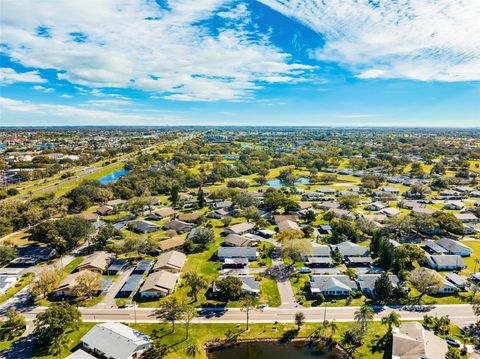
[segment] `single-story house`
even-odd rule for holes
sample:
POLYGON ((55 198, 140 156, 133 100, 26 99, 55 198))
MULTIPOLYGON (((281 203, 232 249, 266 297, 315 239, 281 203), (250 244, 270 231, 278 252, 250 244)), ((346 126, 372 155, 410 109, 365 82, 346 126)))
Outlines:
POLYGON ((114 208, 110 206, 106 205, 105 205, 97 208, 96 213, 101 216, 104 216, 109 214, 113 212, 114 210, 114 208))
POLYGON ((239 247, 253 247, 257 245, 258 245, 258 240, 253 239, 245 237, 240 235, 234 234, 230 234, 225 238, 224 243, 226 246, 239 247))
POLYGON ((161 219, 169 218, 175 216, 176 212, 173 208, 169 207, 163 207, 165 208, 161 208, 154 211, 154 214, 158 216, 161 219))
POLYGON ((340 203, 335 201, 327 201, 329 202, 324 202, 317 205, 318 208, 324 210, 330 211, 335 209, 339 209, 340 207, 340 203))
POLYGON ((163 252, 165 252, 170 250, 177 249, 183 247, 185 240, 183 237, 179 236, 173 236, 173 237, 159 242, 159 250, 163 252))
POLYGON ((371 265, 373 261, 373 259, 369 256, 348 256, 346 257, 345 258, 345 262, 348 267, 367 267, 371 265))
POLYGON ((257 258, 257 253, 256 248, 250 247, 220 247, 217 252, 217 257, 218 255, 219 260, 223 261, 228 258, 245 258, 251 261, 255 261, 257 258))
POLYGON ((306 264, 309 267, 314 268, 325 267, 329 267, 333 266, 333 262, 331 257, 307 257, 306 264))
MULTIPOLYGON (((70 274, 65 278, 61 282, 52 292, 53 296, 69 297, 73 297, 75 296, 74 292, 73 292, 77 283, 77 278, 81 275, 89 271, 84 270, 70 274)), ((111 278, 102 278, 102 284, 96 293, 93 293, 93 295, 98 295, 102 292, 110 287, 111 283, 111 278)))
POLYGON ((399 328, 392 328, 392 353, 391 358, 395 359, 440 358, 444 358, 448 350, 448 346, 444 339, 437 336, 431 330, 425 330, 421 323, 413 321, 414 322, 402 322, 399 328))
POLYGON ((450 294, 454 293, 457 289, 456 285, 452 283, 445 278, 443 278, 443 286, 436 292, 439 294, 450 294))
POLYGON ((172 273, 168 271, 164 270, 160 270, 150 274, 146 279, 144 283, 141 287, 139 291, 141 297, 164 297, 173 293, 177 282, 179 277, 178 273, 172 273))
POLYGON ((77 350, 65 358, 66 359, 98 359, 87 352, 82 349, 79 349, 77 350))
POLYGON ((438 240, 435 243, 442 247, 446 249, 450 254, 453 254, 458 255, 464 257, 470 256, 472 252, 472 249, 466 245, 456 240, 449 238, 442 238, 438 240))
POLYGON ((388 217, 394 217, 400 215, 402 212, 399 210, 393 207, 388 207, 379 211, 379 213, 386 215, 388 217))
POLYGON ((431 240, 425 240, 424 248, 428 253, 433 254, 445 254, 449 253, 448 250, 441 246, 436 243, 435 241, 431 240))
POLYGON ((321 189, 317 189, 316 192, 321 193, 324 195, 335 195, 337 191, 335 190, 337 189, 329 188, 319 188, 321 189))
POLYGON ((129 228, 135 232, 139 233, 143 233, 143 234, 155 232, 161 229, 162 228, 158 225, 154 223, 148 221, 142 220, 137 220, 129 223, 129 228))
POLYGON ((346 241, 332 246, 333 250, 338 250, 344 257, 361 256, 365 256, 369 254, 369 248, 365 246, 361 246, 356 244, 349 241, 346 241))
POLYGON ((299 226, 296 222, 289 220, 283 220, 277 224, 279 232, 291 230, 301 230, 299 226))
POLYGON ((443 208, 449 210, 461 210, 465 208, 465 204, 461 201, 459 200, 455 200, 457 201, 449 201, 444 204, 443 208))
POLYGON ((229 201, 221 201, 219 202, 214 202, 212 203, 212 207, 215 211, 216 210, 223 208, 231 208, 233 206, 233 202, 229 201))
POLYGON ((283 215, 275 215, 273 216, 273 220, 275 224, 278 224, 283 221, 288 220, 295 222, 298 222, 299 218, 299 216, 295 214, 285 214, 283 215))
POLYGON ((389 205, 384 202, 377 201, 366 205, 364 208, 367 210, 374 211, 379 211, 388 207, 388 206, 389 205))
POLYGON ((235 224, 225 229, 225 233, 241 235, 250 231, 255 227, 255 223, 246 222, 235 224))
POLYGON ((460 270, 464 268, 465 264, 463 258, 457 255, 427 255, 425 260, 429 267, 436 270, 460 270))
MULTIPOLYGON (((260 282, 256 281, 254 276, 246 275, 241 275, 237 276, 234 276, 238 278, 242 281, 242 292, 245 293, 255 295, 259 295, 260 293, 260 282)), ((214 283, 213 291, 218 293, 218 290, 216 286, 216 283, 214 283)), ((224 275, 220 275, 222 276, 219 276, 218 280, 223 280, 226 276, 224 275)))
POLYGON ((319 233, 323 235, 328 235, 332 234, 332 230, 331 226, 327 224, 322 224, 324 225, 320 225, 318 228, 319 233))
POLYGON ((101 324, 97 324, 81 338, 81 343, 84 349, 95 354, 111 359, 130 359, 138 357, 145 351, 151 347, 152 341, 148 336, 123 324, 114 322, 108 322, 101 324))
POLYGON ((159 257, 153 268, 153 271, 157 271, 164 270, 173 273, 180 273, 186 261, 186 255, 181 252, 173 250, 168 252, 162 253, 159 257))
POLYGON ((114 199, 116 200, 111 200, 107 202, 106 203, 107 206, 110 206, 116 209, 120 206, 125 204, 129 202, 127 200, 119 199, 114 199))
POLYGON ((188 223, 181 221, 177 220, 173 220, 166 223, 163 228, 166 230, 174 230, 178 233, 188 232, 192 230, 194 226, 188 223))
POLYGON ((98 221, 100 217, 98 214, 94 213, 83 213, 74 215, 75 220, 76 219, 85 220, 90 222, 94 222, 98 221))
POLYGON ((312 251, 304 255, 305 258, 314 257, 330 257, 330 255, 331 251, 329 246, 327 245, 320 245, 316 244, 312 246, 312 251))
POLYGON ((180 213, 177 215, 177 219, 180 221, 190 223, 196 223, 201 218, 201 214, 197 212, 194 212, 190 213, 180 213))
POLYGON ((447 273, 445 276, 446 279, 453 284, 458 288, 462 290, 466 290, 468 286, 468 278, 464 276, 454 273, 447 273))
POLYGON ((46 261, 51 259, 57 255, 57 251, 53 248, 48 246, 28 245, 26 246, 18 247, 17 249, 19 258, 20 257, 30 258, 34 260, 42 260, 46 261))
POLYGON ((463 223, 474 223, 479 221, 478 217, 474 214, 469 212, 465 212, 461 213, 458 213, 454 214, 455 217, 463 223))
POLYGON ((351 292, 357 288, 357 286, 355 282, 351 280, 348 276, 344 275, 312 275, 310 278, 310 290, 312 294, 321 293, 326 296, 348 296, 351 292))
MULTIPOLYGON (((361 291, 366 295, 370 296, 374 296, 375 292, 375 283, 381 276, 381 274, 359 274, 356 279, 361 291)), ((389 275, 388 277, 391 283, 394 287, 398 286, 400 282, 396 275, 389 275)))
POLYGON ((85 270, 89 270, 101 273, 103 273, 114 259, 115 255, 104 251, 99 251, 85 257, 77 268, 78 271, 85 270))

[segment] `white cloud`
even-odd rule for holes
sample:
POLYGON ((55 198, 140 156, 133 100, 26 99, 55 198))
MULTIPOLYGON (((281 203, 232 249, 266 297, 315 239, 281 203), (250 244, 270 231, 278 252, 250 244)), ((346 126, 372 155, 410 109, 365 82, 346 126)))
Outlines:
POLYGON ((325 45, 311 52, 319 60, 337 62, 346 66, 360 78, 400 78, 427 81, 461 81, 480 80, 480 2, 475 0, 419 0, 383 1, 333 0, 323 2, 312 0, 259 0, 263 3, 289 17, 296 19, 320 34, 325 41, 325 45))
POLYGON ((127 114, 123 111, 101 110, 88 108, 88 104, 76 106, 41 103, 33 103, 29 101, 16 100, 4 97, 0 97, 0 106, 3 111, 4 125, 17 124, 26 116, 34 118, 38 121, 44 119, 48 119, 49 123, 56 123, 63 124, 71 122, 79 125, 98 124, 99 119, 103 124, 126 125, 135 125, 139 124, 148 125, 156 125, 164 123, 170 123, 181 120, 181 118, 171 114, 160 111, 141 111, 129 110, 127 114))
POLYGON ((13 68, 0 68, 0 85, 7 85, 19 82, 34 83, 43 83, 47 81, 45 79, 41 78, 38 71, 32 71, 20 73, 16 72, 13 68))
POLYGON ((55 69, 59 71, 58 78, 79 85, 96 88, 130 88, 156 92, 167 99, 208 101, 213 100, 238 100, 248 98, 265 83, 293 82, 306 75, 311 67, 293 63, 288 55, 270 44, 265 36, 247 31, 244 26, 250 17, 248 9, 244 4, 237 5, 231 0, 170 0, 167 8, 162 8, 153 1, 140 0, 78 1, 41 2, 33 0, 20 0, 2 3, 2 41, 8 45, 3 48, 7 55, 26 66, 44 69, 55 69), (228 22, 228 28, 218 27, 214 32, 208 27, 208 20, 217 12, 228 22), (49 36, 37 36, 38 27, 47 27, 49 36))
POLYGON ((61 97, 64 98, 72 98, 72 96, 67 94, 62 94, 61 97))
POLYGON ((45 93, 47 93, 55 91, 55 89, 51 88, 47 88, 43 86, 37 85, 36 85, 32 87, 34 90, 39 91, 45 93))

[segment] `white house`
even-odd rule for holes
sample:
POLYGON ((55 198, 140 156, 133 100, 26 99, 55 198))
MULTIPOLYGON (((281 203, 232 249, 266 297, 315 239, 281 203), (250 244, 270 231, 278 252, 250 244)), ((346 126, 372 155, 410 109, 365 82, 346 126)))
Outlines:
POLYGON ((151 347, 152 340, 147 335, 137 331, 121 323, 110 322, 96 325, 82 337, 81 342, 84 349, 94 354, 113 359, 129 359, 137 357, 143 352, 151 347))
POLYGON ((310 290, 312 294, 316 294, 321 293, 327 296, 348 296, 353 290, 357 289, 357 285, 348 276, 344 275, 312 275, 310 279, 310 290))
POLYGON ((472 251, 472 249, 466 245, 456 240, 455 240, 448 238, 442 238, 434 242, 438 245, 444 248, 451 254, 460 255, 458 256, 466 257, 471 255, 472 251))

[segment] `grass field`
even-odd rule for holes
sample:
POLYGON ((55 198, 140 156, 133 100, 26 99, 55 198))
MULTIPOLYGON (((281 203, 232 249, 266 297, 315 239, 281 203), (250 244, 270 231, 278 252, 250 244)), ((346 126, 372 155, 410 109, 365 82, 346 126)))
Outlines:
MULTIPOLYGON (((170 359, 176 359, 193 357, 187 353, 187 349, 196 348, 196 358, 207 358, 206 354, 203 349, 203 344, 208 341, 221 340, 226 339, 227 330, 238 334, 238 339, 249 339, 268 338, 279 339, 294 335, 301 337, 307 337, 321 325, 317 323, 307 323, 296 333, 296 326, 292 324, 251 324, 248 332, 244 331, 245 324, 191 324, 190 329, 190 338, 186 339, 184 324, 177 323, 175 333, 171 333, 171 324, 158 324, 142 323, 130 326, 146 334, 152 335, 155 331, 161 342, 169 348, 169 352, 165 358, 170 359)), ((378 322, 373 322, 368 326, 364 340, 364 344, 358 350, 359 356, 375 359, 383 358, 383 346, 378 344, 387 329, 378 322)), ((69 339, 67 347, 59 356, 42 356, 37 352, 34 359, 54 359, 59 357, 64 358, 77 349, 80 338, 95 324, 91 323, 83 323, 78 331, 69 334, 69 339)), ((338 329, 333 338, 340 341, 344 332, 352 327, 352 323, 338 322, 338 329)))
POLYGON ((480 240, 463 240, 462 243, 468 246, 472 249, 472 255, 464 258, 465 264, 468 270, 472 271, 473 273, 476 269, 476 271, 480 271, 480 265, 475 265, 475 259, 476 259, 480 260, 480 240))

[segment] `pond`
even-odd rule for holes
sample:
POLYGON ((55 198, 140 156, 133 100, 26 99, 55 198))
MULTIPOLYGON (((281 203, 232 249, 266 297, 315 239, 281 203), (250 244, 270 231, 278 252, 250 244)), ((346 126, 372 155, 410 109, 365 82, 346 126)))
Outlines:
POLYGON ((115 183, 119 179, 125 175, 129 172, 128 169, 123 168, 121 169, 106 175, 98 179, 100 183, 105 184, 115 183))
MULTIPOLYGON (((272 187, 279 187, 283 186, 278 178, 274 180, 271 180, 267 181, 267 184, 272 187)), ((303 184, 307 184, 309 183, 309 179, 304 177, 300 177, 295 183, 296 185, 303 184)))
POLYGON ((208 359, 269 359, 273 358, 278 359, 310 359, 314 358, 321 359, 334 359, 338 357, 334 354, 319 351, 314 347, 308 346, 304 346, 303 343, 296 343, 280 344, 277 342, 252 342, 250 343, 242 343, 226 349, 212 352, 208 354, 208 359))

